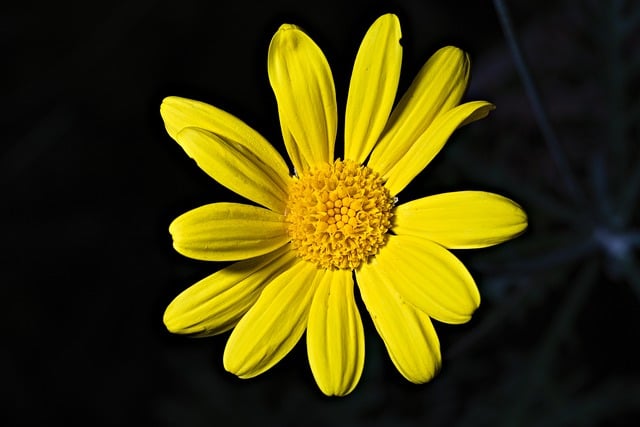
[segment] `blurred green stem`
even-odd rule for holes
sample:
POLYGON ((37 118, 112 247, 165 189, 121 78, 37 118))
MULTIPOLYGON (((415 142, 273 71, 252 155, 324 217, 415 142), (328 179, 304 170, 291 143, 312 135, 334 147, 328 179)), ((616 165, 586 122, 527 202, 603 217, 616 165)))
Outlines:
POLYGON ((620 261, 623 273, 627 279, 630 285, 631 289, 636 295, 636 296, 640 301, 640 269, 637 264, 634 258, 632 253, 627 253, 620 261))
POLYGON ((507 8, 502 0, 494 0, 493 2, 516 67, 521 79, 526 93, 531 105, 535 118, 555 164, 561 177, 564 186, 568 194, 577 202, 581 202, 585 199, 573 175, 568 162, 549 120, 538 93, 530 73, 523 57, 515 35, 507 8))
POLYGON ((635 211, 638 200, 638 193, 640 193, 640 167, 636 167, 634 171, 620 191, 622 192, 620 206, 620 212, 621 222, 623 226, 628 226, 632 216, 635 211))
POLYGON ((626 137, 626 117, 624 113, 625 74, 621 56, 621 46, 624 39, 622 32, 622 2, 618 0, 602 3, 604 8, 603 15, 607 18, 603 19, 605 30, 601 32, 604 43, 602 47, 606 64, 605 77, 608 116, 606 121, 607 125, 607 146, 612 148, 611 160, 616 167, 611 169, 614 188, 620 189, 622 201, 619 207, 622 217, 628 216, 624 200, 626 196, 624 190, 628 181, 627 175, 629 162, 626 137))
POLYGON ((599 223, 607 224, 611 227, 619 227, 623 220, 611 202, 611 198, 609 192, 610 187, 609 182, 610 177, 604 156, 599 150, 593 156, 591 163, 590 174, 593 189, 593 193, 598 201, 596 208, 601 217, 599 223))
POLYGON ((586 262, 583 266, 578 275, 564 302, 557 304, 557 310, 550 324, 548 332, 543 336, 543 341, 533 356, 531 362, 527 365, 528 369, 523 375, 523 382, 522 393, 508 412, 504 419, 506 426, 514 426, 525 425, 528 410, 537 398, 541 396, 540 392, 545 384, 550 378, 552 362, 563 339, 569 335, 577 317, 585 303, 593 287, 597 281, 598 262, 586 262))
MULTIPOLYGON (((508 261, 499 263, 494 261, 486 262, 479 261, 474 264, 474 268, 486 274, 491 274, 499 271, 503 274, 516 274, 521 275, 554 268, 560 265, 572 262, 585 257, 594 252, 598 249, 600 242, 591 235, 585 236, 571 234, 573 241, 567 244, 557 245, 550 249, 547 248, 545 254, 538 254, 525 257, 526 259, 515 261, 508 261)), ((539 253, 540 249, 534 249, 539 253)))

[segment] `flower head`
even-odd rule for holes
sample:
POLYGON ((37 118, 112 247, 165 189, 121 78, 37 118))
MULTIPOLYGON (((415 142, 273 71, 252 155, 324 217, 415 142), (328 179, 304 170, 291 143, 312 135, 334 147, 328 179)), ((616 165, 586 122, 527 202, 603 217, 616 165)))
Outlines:
POLYGON ((430 162, 457 128, 486 116, 495 107, 486 101, 460 102, 469 80, 468 55, 453 46, 440 49, 428 60, 394 109, 401 64, 400 26, 396 15, 388 14, 377 19, 365 35, 355 61, 346 107, 343 160, 334 156, 338 114, 332 73, 322 51, 303 31, 292 25, 282 25, 273 38, 268 52, 268 74, 277 102, 283 139, 294 170, 293 176, 283 158, 261 135, 234 116, 204 103, 176 97, 165 98, 160 110, 168 132, 209 176, 256 204, 212 203, 179 216, 169 227, 177 252, 199 260, 238 261, 189 287, 168 305, 163 322, 171 332, 208 336, 232 330, 222 359, 227 370, 245 379, 263 373, 283 358, 305 333, 310 366, 319 388, 327 395, 344 395, 354 390, 364 366, 364 331, 353 288, 355 284, 397 370, 410 381, 421 384, 433 378, 441 363, 439 342, 431 319, 452 324, 467 322, 481 300, 471 273, 448 249, 479 248, 501 243, 522 233, 528 223, 524 211, 514 202, 496 194, 474 191, 446 193, 397 204, 396 196, 430 162))

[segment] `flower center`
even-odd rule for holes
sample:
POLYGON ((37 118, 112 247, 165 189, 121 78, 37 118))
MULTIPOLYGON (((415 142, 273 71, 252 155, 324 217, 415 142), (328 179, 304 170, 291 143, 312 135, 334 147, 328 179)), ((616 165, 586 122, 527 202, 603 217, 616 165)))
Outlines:
POLYGON ((351 160, 337 160, 332 164, 324 164, 295 179, 291 186, 285 215, 288 223, 288 231, 292 244, 300 257, 324 269, 355 269, 378 251, 385 243, 385 235, 390 226, 391 212, 394 202, 378 173, 351 160))

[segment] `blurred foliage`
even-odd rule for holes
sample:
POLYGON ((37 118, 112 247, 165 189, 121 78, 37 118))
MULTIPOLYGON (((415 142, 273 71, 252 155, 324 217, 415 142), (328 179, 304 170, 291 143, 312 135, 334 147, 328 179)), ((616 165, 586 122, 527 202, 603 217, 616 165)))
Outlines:
POLYGON ((639 193, 640 3, 633 1, 562 0, 535 3, 509 2, 514 33, 543 112, 542 127, 491 2, 478 2, 462 8, 459 3, 403 1, 315 2, 171 2, 159 1, 11 5, 2 18, 2 44, 8 60, 2 124, 5 134, 0 160, 5 248, 1 294, 4 345, 0 353, 2 425, 47 425, 57 421, 84 425, 233 426, 238 425, 461 426, 635 426, 640 412, 640 271, 636 249, 640 241, 639 193), (454 327, 437 323, 444 360, 442 372, 428 385, 409 385, 394 369, 366 314, 367 354, 363 380, 348 398, 326 399, 315 387, 302 344, 266 375, 244 382, 223 371, 221 361, 226 335, 199 341, 169 335, 161 325, 162 310, 177 292, 220 266, 183 259, 172 251, 165 227, 177 214, 208 201, 232 199, 233 195, 210 181, 166 137, 157 110, 162 96, 179 95, 208 101, 238 115, 278 145, 279 126, 266 75, 265 53, 271 33, 284 20, 302 25, 323 48, 335 73, 339 102, 344 103, 352 59, 363 32, 378 14, 391 10, 401 15, 405 56, 401 90, 405 88, 429 54, 446 42, 469 50, 473 63, 468 99, 488 99, 498 106, 488 118, 458 131, 435 161, 400 196, 401 200, 439 192, 468 189, 493 191, 518 200, 529 214, 530 228, 518 239, 488 250, 455 252, 473 272, 484 300, 469 324, 454 327))

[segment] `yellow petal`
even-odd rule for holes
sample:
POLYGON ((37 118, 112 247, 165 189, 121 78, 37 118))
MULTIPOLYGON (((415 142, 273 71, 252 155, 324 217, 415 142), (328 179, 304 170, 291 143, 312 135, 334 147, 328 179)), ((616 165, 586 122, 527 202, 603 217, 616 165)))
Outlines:
POLYGON ((387 180, 385 186, 389 189, 390 193, 396 195, 417 175, 421 172, 442 148, 454 131, 458 128, 467 124, 485 117, 496 107, 485 101, 472 101, 458 106, 438 116, 429 127, 397 161, 383 177, 387 180))
POLYGON ((286 246, 268 254, 235 263, 199 281, 178 295, 169 305, 165 311, 163 320, 168 330, 174 333, 183 334, 191 334, 195 336, 209 336, 219 334, 232 328, 257 300, 265 285, 291 266, 296 258, 296 254, 286 246))
POLYGON ((362 298, 378 332, 382 338, 393 363, 401 374, 410 381, 416 383, 424 383, 432 379, 441 366, 441 358, 439 341, 435 330, 430 319, 426 314, 419 311, 402 299, 389 279, 395 274, 394 270, 385 270, 373 259, 371 263, 356 271, 356 277, 362 298))
POLYGON ((456 257, 443 247, 429 240, 412 236, 390 235, 387 243, 375 257, 375 261, 368 268, 377 268, 403 299, 431 317, 444 323, 457 324, 467 322, 480 303, 480 295, 473 279, 467 269, 456 257))
POLYGON ((407 151, 412 144, 425 132, 437 115, 447 111, 458 104, 467 86, 469 74, 469 62, 468 57, 464 52, 457 48, 449 46, 439 49, 426 63, 422 68, 408 90, 393 111, 380 141, 373 150, 368 166, 384 175, 388 172, 391 168, 407 151))
POLYGON ((364 334, 362 322, 354 297, 352 271, 348 270, 325 271, 321 272, 321 277, 310 310, 307 333, 307 346, 310 365, 313 374, 320 389, 327 395, 341 396, 350 393, 356 386, 361 376, 364 364, 364 334))
POLYGON ((319 47, 303 31, 292 25, 286 24, 281 26, 272 39, 268 54, 268 75, 277 101, 284 141, 297 172, 304 172, 310 167, 323 162, 328 163, 333 161, 334 147, 337 125, 337 112, 335 88, 330 68, 327 61, 319 47))
POLYGON ((226 141, 244 146, 259 159, 273 170, 275 174, 281 177, 286 177, 290 174, 287 165, 276 149, 257 132, 238 118, 222 110, 202 102, 173 96, 163 99, 160 111, 168 133, 174 140, 181 130, 188 127, 196 127, 210 131, 226 141))
POLYGON ((508 198, 492 193, 477 191, 462 191, 460 192, 444 193, 419 199, 397 206, 395 210, 393 230, 395 234, 416 236, 434 241, 443 246, 454 249, 480 248, 494 245, 516 237, 524 231, 527 226, 527 216, 520 206, 508 198))
POLYGON ((363 163, 378 139, 386 124, 395 99, 400 74, 402 55, 402 48, 400 44, 401 32, 398 18, 392 14, 386 14, 376 20, 366 34, 360 46, 355 62, 352 74, 346 108, 345 131, 345 159, 351 159, 363 163))
POLYGON ((194 259, 210 261, 230 261, 246 259, 268 253, 286 244, 289 240, 283 215, 259 207, 234 203, 215 203, 202 206, 182 214, 171 223, 169 230, 173 238, 173 247, 181 254, 194 259))
POLYGON ((316 277, 319 271, 313 264, 300 260, 268 284, 255 304, 240 321, 229 337, 223 357, 223 362, 226 370, 242 378, 251 378, 269 369, 282 359, 298 342, 306 328, 311 301, 317 285, 316 277))
POLYGON ((195 160, 200 168, 219 183, 242 196, 277 212, 284 213, 287 197, 287 190, 286 177, 279 176, 266 164, 240 144, 225 140, 217 135, 199 128, 185 128, 176 135, 176 140, 190 157, 195 160))

